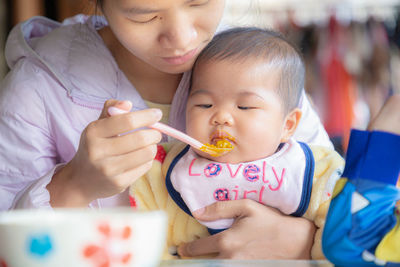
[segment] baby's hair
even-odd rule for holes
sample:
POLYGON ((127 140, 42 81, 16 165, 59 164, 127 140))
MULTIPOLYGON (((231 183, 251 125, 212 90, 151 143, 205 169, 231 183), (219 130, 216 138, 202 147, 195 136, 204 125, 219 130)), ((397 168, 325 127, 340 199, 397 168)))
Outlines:
POLYGON ((225 60, 238 61, 252 59, 268 63, 269 66, 280 71, 278 94, 280 95, 284 108, 286 114, 298 106, 304 84, 305 69, 302 57, 298 49, 283 37, 280 33, 270 30, 253 27, 237 27, 217 34, 213 39, 200 54, 196 61, 193 73, 196 69, 196 66, 204 62, 212 60, 219 61, 225 60))

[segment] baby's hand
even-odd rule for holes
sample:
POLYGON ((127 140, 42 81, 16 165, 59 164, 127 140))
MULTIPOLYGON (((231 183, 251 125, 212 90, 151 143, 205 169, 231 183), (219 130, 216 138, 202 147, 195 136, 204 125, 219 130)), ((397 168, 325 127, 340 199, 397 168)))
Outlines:
POLYGON ((138 129, 153 124, 161 119, 162 113, 156 109, 148 109, 109 117, 108 108, 114 106, 120 109, 131 110, 131 103, 127 101, 119 102, 115 100, 109 100, 105 104, 99 119, 89 124, 82 133, 78 150, 71 161, 53 177, 53 181, 48 187, 51 197, 51 205, 56 206, 85 206, 95 199, 109 197, 122 192, 137 179, 149 170, 157 151, 157 144, 161 139, 161 135, 158 131, 150 129, 138 129))

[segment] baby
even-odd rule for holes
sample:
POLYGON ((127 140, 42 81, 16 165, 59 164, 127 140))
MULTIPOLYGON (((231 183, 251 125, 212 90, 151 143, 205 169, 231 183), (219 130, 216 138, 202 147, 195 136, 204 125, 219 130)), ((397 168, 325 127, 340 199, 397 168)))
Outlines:
MULTIPOLYGON (((313 220, 318 228, 322 229, 334 185, 341 175, 344 162, 336 152, 324 147, 311 147, 292 138, 302 116, 298 105, 303 92, 305 69, 301 57, 295 48, 276 32, 254 28, 235 28, 217 35, 201 54, 195 63, 186 111, 186 125, 188 134, 202 142, 214 145, 221 140, 230 142, 235 149, 217 158, 181 143, 172 145, 164 161, 160 167, 153 166, 152 171, 132 186, 131 193, 140 209, 165 209, 169 215, 170 222, 168 245, 173 246, 206 235, 205 228, 201 226, 191 217, 191 213, 214 202, 247 198, 278 209, 287 215, 300 216, 313 220)), ((201 222, 212 235, 231 226, 233 219, 210 222, 201 222)), ((318 229, 312 257, 316 259, 323 258, 320 241, 322 232, 318 229)))

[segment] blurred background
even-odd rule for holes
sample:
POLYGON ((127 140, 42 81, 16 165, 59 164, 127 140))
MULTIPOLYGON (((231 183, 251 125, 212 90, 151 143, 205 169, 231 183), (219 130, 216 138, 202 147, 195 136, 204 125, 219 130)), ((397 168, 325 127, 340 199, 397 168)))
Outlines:
MULTIPOLYGON (((244 26, 254 25, 279 30, 301 49, 307 66, 306 90, 337 149, 341 152, 345 151, 350 128, 365 128, 370 118, 377 113, 387 97, 394 93, 400 93, 400 0, 228 0, 224 23, 229 25, 244 26)), ((14 25, 36 15, 42 15, 59 21, 79 13, 92 14, 94 9, 91 0, 0 0, 0 80, 4 77, 8 71, 4 58, 4 46, 7 34, 14 25)))

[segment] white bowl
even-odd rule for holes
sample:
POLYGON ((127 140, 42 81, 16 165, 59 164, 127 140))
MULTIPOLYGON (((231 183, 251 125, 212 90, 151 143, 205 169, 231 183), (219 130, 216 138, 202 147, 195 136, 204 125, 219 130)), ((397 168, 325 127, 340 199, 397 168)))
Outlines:
POLYGON ((149 212, 136 212, 129 208, 100 210, 78 209, 34 210, 19 210, 0 213, 0 266, 14 267, 57 266, 82 266, 87 267, 118 266, 157 266, 160 261, 165 242, 166 235, 167 217, 162 211, 149 212))

